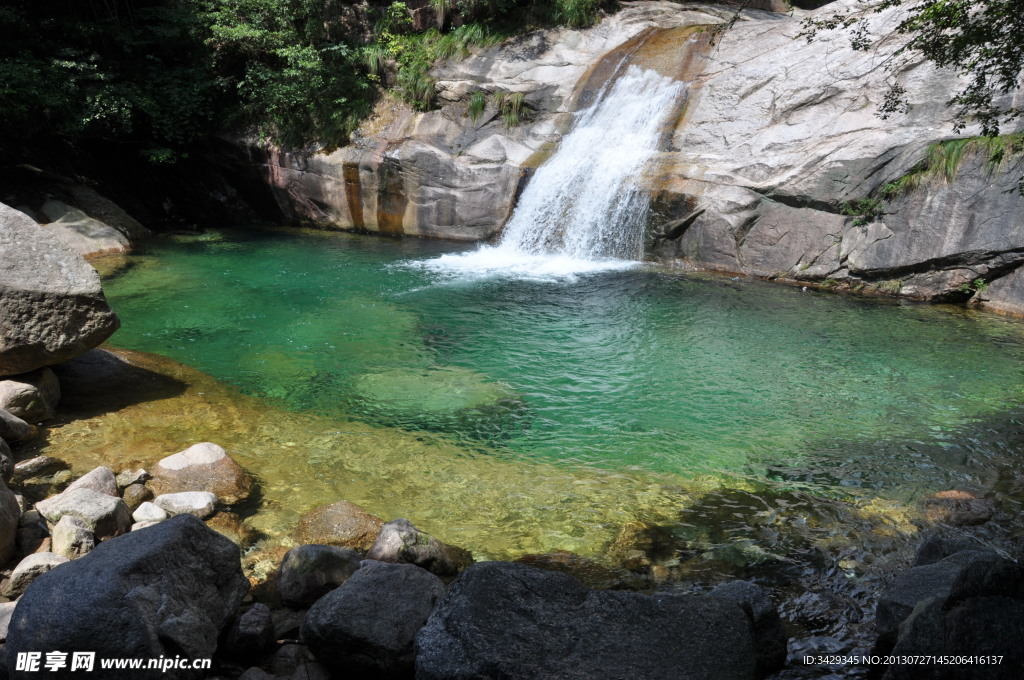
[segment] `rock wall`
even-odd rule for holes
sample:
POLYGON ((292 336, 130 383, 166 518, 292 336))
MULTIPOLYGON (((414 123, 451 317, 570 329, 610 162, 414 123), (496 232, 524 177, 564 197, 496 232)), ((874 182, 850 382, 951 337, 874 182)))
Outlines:
MULTIPOLYGON (((235 161, 263 176, 285 216, 292 221, 323 227, 468 240, 484 240, 497 233, 511 214, 518 189, 533 168, 547 157, 572 122, 572 111, 589 101, 607 78, 615 55, 637 47, 654 29, 719 23, 734 11, 724 7, 687 8, 670 2, 636 2, 591 29, 538 31, 479 52, 466 59, 443 64, 431 74, 437 79, 439 110, 419 114, 393 99, 384 99, 347 147, 328 152, 274 149, 242 143, 244 156, 235 161), (523 94, 522 123, 507 128, 495 101, 495 93, 523 94), (474 121, 469 114, 469 99, 478 90, 489 96, 482 115, 474 121)), ((681 47, 675 43, 663 52, 673 56, 681 47)))
MULTIPOLYGON (((675 129, 670 150, 661 156, 644 181, 655 198, 652 220, 652 253, 689 266, 933 300, 974 300, 1007 311, 1024 311, 1024 301, 1011 281, 999 282, 1024 262, 1024 199, 1012 191, 1023 174, 1019 157, 993 167, 986 152, 967 150, 954 181, 919 173, 931 144, 952 138, 952 111, 945 105, 957 84, 954 76, 918 59, 890 71, 885 68, 903 40, 891 33, 899 18, 899 9, 863 15, 877 46, 868 52, 854 51, 845 32, 823 33, 810 42, 802 38, 799 17, 776 22, 743 21, 725 33, 694 84, 688 110, 675 129), (876 114, 892 78, 907 89, 910 112, 882 119, 876 114), (883 188, 914 172, 923 177, 908 190, 887 198, 883 188)), ((819 11, 823 15, 855 5, 854 0, 842 0, 819 11)), ((980 134, 977 128, 967 128, 965 136, 980 134)))
MULTIPOLYGON (((279 150, 244 144, 241 165, 267 182, 279 207, 289 220, 325 227, 481 241, 496 235, 513 210, 517 193, 571 125, 573 111, 586 106, 623 57, 689 82, 690 98, 662 153, 638 181, 651 196, 649 255, 687 267, 929 300, 971 301, 1002 311, 1024 314, 1024 243, 1021 239, 1024 199, 1011 191, 1024 172, 1019 157, 993 166, 984 152, 968 150, 954 180, 924 177, 907 191, 883 195, 883 188, 921 169, 931 144, 952 138, 952 111, 945 105, 957 85, 954 76, 918 59, 888 69, 903 39, 893 33, 901 8, 863 15, 876 44, 870 51, 854 51, 845 32, 822 33, 810 42, 800 36, 804 11, 782 14, 749 10, 711 45, 698 27, 724 22, 735 11, 721 6, 635 1, 591 29, 538 31, 435 69, 441 110, 418 114, 392 99, 384 101, 348 147, 328 152, 279 150), (524 94, 523 123, 506 128, 492 96, 478 120, 469 117, 469 99, 475 92, 524 94), (909 112, 882 119, 876 113, 893 79, 908 91, 909 112)), ((815 11, 821 15, 854 7, 858 0, 839 0, 815 11)))

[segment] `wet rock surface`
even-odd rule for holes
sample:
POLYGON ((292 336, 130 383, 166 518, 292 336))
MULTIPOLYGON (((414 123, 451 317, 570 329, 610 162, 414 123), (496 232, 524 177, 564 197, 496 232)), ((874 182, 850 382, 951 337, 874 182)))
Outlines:
POLYGON ((345 501, 340 501, 316 508, 303 515, 300 519, 296 531, 296 540, 301 543, 334 545, 366 551, 373 545, 381 528, 384 524, 384 520, 369 513, 358 505, 345 501))

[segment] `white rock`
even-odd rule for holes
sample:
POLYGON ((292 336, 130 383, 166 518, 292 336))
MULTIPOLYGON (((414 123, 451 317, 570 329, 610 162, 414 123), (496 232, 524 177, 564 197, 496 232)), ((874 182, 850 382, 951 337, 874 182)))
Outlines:
POLYGON ((86 488, 79 488, 61 493, 36 504, 35 509, 52 525, 56 525, 64 515, 71 515, 80 518, 93 531, 99 541, 125 533, 131 525, 131 514, 126 504, 120 498, 86 488))
POLYGON ((31 583, 37 577, 59 565, 70 561, 66 557, 50 552, 41 552, 26 556, 15 568, 7 587, 4 592, 5 597, 18 598, 31 583))
POLYGON ((65 489, 64 493, 80 489, 90 489, 111 496, 118 497, 118 489, 115 476, 113 472, 110 468, 101 466, 94 469, 73 482, 65 489))
POLYGON ((51 534, 51 551, 69 559, 76 559, 85 555, 95 547, 95 536, 86 523, 79 518, 71 515, 64 515, 55 525, 51 534))
POLYGON ((166 511, 168 515, 189 514, 205 519, 214 514, 217 498, 213 493, 197 491, 165 494, 156 497, 153 502, 157 506, 166 511))
POLYGON ((166 511, 152 502, 144 502, 135 510, 132 516, 136 523, 149 522, 159 522, 167 519, 168 515, 166 511))

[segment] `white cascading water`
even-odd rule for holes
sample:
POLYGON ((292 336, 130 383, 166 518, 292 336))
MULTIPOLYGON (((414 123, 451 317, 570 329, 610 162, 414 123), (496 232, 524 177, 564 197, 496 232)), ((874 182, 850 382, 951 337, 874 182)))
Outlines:
POLYGON ((591 107, 581 114, 572 132, 564 137, 558 151, 539 168, 525 189, 499 243, 467 254, 443 256, 426 264, 432 269, 469 274, 499 273, 544 277, 566 275, 632 266, 643 253, 643 229, 649 200, 645 192, 638 191, 637 180, 645 162, 656 153, 666 124, 677 109, 686 85, 650 70, 629 66, 623 75, 607 84, 591 107))

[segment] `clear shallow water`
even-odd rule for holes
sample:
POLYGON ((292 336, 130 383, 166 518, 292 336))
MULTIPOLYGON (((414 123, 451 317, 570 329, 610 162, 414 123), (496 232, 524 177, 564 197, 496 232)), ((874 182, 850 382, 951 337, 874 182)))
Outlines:
POLYGON ((710 472, 781 481, 829 494, 860 489, 904 499, 956 485, 978 485, 1006 463, 1006 452, 977 438, 979 429, 1021 403, 1024 327, 1019 322, 955 309, 856 299, 746 281, 689 277, 634 265, 589 272, 499 273, 490 268, 447 266, 438 257, 469 249, 451 244, 281 230, 160 240, 126 272, 104 284, 108 297, 124 322, 114 344, 171 356, 285 409, 439 434, 471 451, 506 459, 638 469, 684 478, 710 472))

